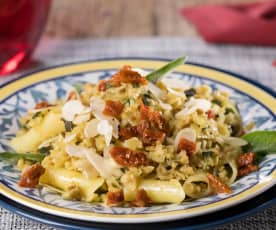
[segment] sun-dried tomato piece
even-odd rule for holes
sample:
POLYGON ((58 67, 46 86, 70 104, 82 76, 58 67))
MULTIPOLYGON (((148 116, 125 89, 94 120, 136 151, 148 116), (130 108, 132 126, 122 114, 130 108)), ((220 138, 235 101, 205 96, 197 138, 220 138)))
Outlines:
POLYGON ((139 189, 136 194, 134 201, 131 203, 135 206, 139 207, 143 207, 147 206, 151 203, 151 199, 148 197, 147 192, 143 189, 139 189))
POLYGON ((213 110, 209 110, 206 112, 208 119, 212 119, 215 118, 216 115, 214 111, 213 110))
POLYGON ((105 80, 101 80, 98 85, 98 90, 101 91, 106 91, 107 87, 107 81, 105 80))
POLYGON ((243 167, 253 163, 254 162, 256 158, 256 154, 252 152, 247 152, 249 153, 245 153, 239 156, 238 160, 237 158, 237 163, 239 167, 243 167))
POLYGON ((144 145, 154 145, 158 140, 161 144, 165 140, 166 134, 166 133, 152 127, 151 126, 150 122, 146 121, 142 121, 137 127, 137 130, 139 134, 139 136, 142 141, 144 145))
POLYGON ((148 81, 137 72, 132 70, 130 66, 124 66, 119 72, 114 74, 109 80, 103 80, 99 82, 98 89, 100 91, 106 91, 107 87, 107 83, 108 84, 113 87, 117 87, 121 85, 121 83, 125 83, 146 85, 148 81))
POLYGON ((165 139, 166 135, 168 131, 167 126, 167 124, 165 120, 158 111, 153 111, 149 106, 145 106, 141 100, 140 107, 140 112, 141 122, 136 126, 129 127, 123 128, 120 132, 120 139, 121 137, 124 141, 125 140, 132 137, 137 137, 142 141, 144 145, 153 145, 158 141, 162 143, 165 139))
POLYGON ((19 182, 18 183, 19 186, 23 187, 34 188, 39 182, 39 178, 44 174, 45 170, 39 163, 36 163, 24 171, 19 182))
POLYGON ((241 154, 237 160, 238 170, 238 176, 241 177, 246 175, 254 171, 257 171, 259 169, 258 165, 255 165, 254 163, 256 159, 256 154, 252 152, 248 152, 248 153, 241 154))
POLYGON ((247 175, 252 172, 256 171, 260 168, 256 165, 250 164, 248 165, 247 165, 243 167, 238 169, 238 176, 241 177, 247 175))
POLYGON ((141 100, 140 107, 140 112, 141 120, 145 120, 150 122, 154 127, 164 132, 167 132, 167 124, 165 120, 159 112, 157 111, 152 110, 149 106, 145 106, 143 102, 141 100))
POLYGON ((118 73, 114 74, 110 80, 110 83, 113 85, 117 86, 121 84, 121 83, 125 83, 138 84, 145 85, 147 84, 147 80, 143 77, 137 72, 136 71, 132 71, 130 66, 124 66, 118 73))
POLYGON ((36 104, 34 109, 40 109, 49 107, 51 105, 46 101, 42 101, 36 104))
POLYGON ((121 204, 124 200, 124 198, 123 191, 121 190, 117 190, 119 191, 110 192, 112 191, 107 192, 107 205, 110 206, 117 206, 121 204))
POLYGON ((185 150, 189 156, 191 156, 195 153, 196 149, 196 143, 189 140, 185 138, 181 138, 178 145, 178 151, 185 150))
POLYGON ((72 100, 78 99, 77 98, 77 93, 75 91, 71 91, 68 96, 67 99, 67 101, 72 100))
POLYGON ((109 100, 107 100, 105 104, 105 107, 103 111, 103 114, 117 118, 119 118, 120 115, 124 108, 124 106, 121 102, 109 100))
POLYGON ((136 126, 126 126, 128 127, 121 128, 119 132, 119 136, 122 140, 126 140, 133 137, 138 137, 139 135, 138 131, 136 126))
POLYGON ((150 120, 151 118, 151 110, 149 106, 144 105, 143 101, 141 99, 140 106, 140 114, 141 120, 150 120))
POLYGON ((214 193, 218 194, 219 193, 232 193, 232 191, 230 187, 224 183, 220 181, 217 177, 209 173, 208 172, 207 177, 208 179, 211 187, 214 193))
POLYGON ((154 145, 158 140, 161 144, 165 140, 166 134, 165 132, 159 131, 161 130, 151 128, 150 123, 147 121, 142 121, 139 125, 135 126, 129 126, 121 129, 119 133, 119 135, 122 140, 126 140, 132 137, 137 137, 141 140, 143 144, 148 146, 150 145, 154 145))
POLYGON ((165 139, 166 135, 168 131, 167 124, 165 120, 158 111, 153 111, 149 106, 145 106, 141 99, 140 106, 140 110, 141 122, 137 127, 138 132, 142 141, 144 145, 151 145, 155 144, 156 141, 160 141, 162 143, 165 139))
POLYGON ((145 153, 139 151, 135 151, 128 148, 116 146, 112 148, 111 148, 109 152, 112 158, 120 165, 126 167, 135 167, 145 165, 149 165, 150 163, 150 161, 145 154, 145 153))
POLYGON ((168 132, 168 126, 164 118, 157 112, 153 113, 153 114, 151 122, 153 122, 158 129, 166 133, 168 132))

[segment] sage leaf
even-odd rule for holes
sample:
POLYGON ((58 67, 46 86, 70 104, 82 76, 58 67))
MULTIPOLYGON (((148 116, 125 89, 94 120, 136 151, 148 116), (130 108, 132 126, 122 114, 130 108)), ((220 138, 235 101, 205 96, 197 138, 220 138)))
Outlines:
POLYGON ((1 153, 0 154, 0 160, 19 161, 17 160, 22 159, 34 162, 40 162, 45 158, 46 154, 32 153, 21 153, 7 152, 3 152, 1 153))
POLYGON ((180 57, 170 62, 164 66, 150 73, 145 77, 147 80, 152 82, 155 83, 162 79, 163 76, 177 67, 181 65, 186 61, 186 57, 180 57))
POLYGON ((258 154, 259 153, 263 155, 274 153, 276 153, 276 131, 256 131, 245 134, 244 136, 241 137, 249 143, 249 146, 247 146, 247 150, 249 150, 258 154))

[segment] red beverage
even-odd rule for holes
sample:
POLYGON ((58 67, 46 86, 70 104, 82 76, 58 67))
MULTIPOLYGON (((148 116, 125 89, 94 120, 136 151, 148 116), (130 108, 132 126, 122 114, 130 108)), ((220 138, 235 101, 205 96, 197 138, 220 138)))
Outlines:
POLYGON ((13 71, 18 67, 19 63, 30 56, 36 45, 43 31, 43 29, 46 23, 48 13, 50 6, 51 0, 0 0, 0 75, 4 75, 9 73, 13 71))

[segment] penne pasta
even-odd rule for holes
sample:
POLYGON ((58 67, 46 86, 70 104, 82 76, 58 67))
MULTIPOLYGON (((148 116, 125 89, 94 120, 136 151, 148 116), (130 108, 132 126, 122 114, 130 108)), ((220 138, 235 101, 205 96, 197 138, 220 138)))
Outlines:
POLYGON ((232 160, 224 164, 224 170, 225 170, 227 174, 227 178, 226 182, 229 186, 230 185, 236 181, 238 174, 238 167, 236 162, 232 160))
POLYGON ((59 134, 63 131, 64 131, 64 124, 61 120, 61 115, 62 114, 51 111, 51 112, 47 113, 40 123, 37 124, 26 132, 21 135, 16 137, 12 140, 10 144, 12 148, 19 152, 32 152, 36 151, 40 143, 41 143, 46 140, 59 134))
POLYGON ((62 190, 64 192, 69 192, 71 188, 78 189, 79 189, 80 194, 77 194, 76 193, 76 197, 70 197, 71 199, 78 198, 79 195, 81 196, 82 200, 90 202, 92 202, 95 197, 95 191, 100 188, 103 184, 105 179, 101 178, 97 178, 89 179, 83 176, 81 173, 74 171, 61 168, 47 168, 45 172, 40 178, 40 183, 49 185, 62 190))
POLYGON ((158 180, 146 179, 147 180, 142 180, 139 185, 139 188, 143 188, 147 193, 149 197, 153 203, 178 203, 182 202, 185 198, 185 193, 181 185, 177 180, 163 181, 158 180))
POLYGON ((199 198, 204 197, 210 194, 211 190, 210 189, 209 181, 206 174, 204 173, 199 173, 192 176, 188 177, 183 186, 184 191, 186 194, 188 196, 192 198, 199 198))

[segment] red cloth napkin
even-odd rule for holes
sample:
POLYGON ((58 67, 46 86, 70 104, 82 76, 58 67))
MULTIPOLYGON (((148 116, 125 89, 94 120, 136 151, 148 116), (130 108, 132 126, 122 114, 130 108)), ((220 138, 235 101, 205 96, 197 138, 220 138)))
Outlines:
POLYGON ((214 43, 238 43, 243 44, 268 45, 276 45, 276 0, 269 0, 256 3, 232 5, 202 5, 185 8, 181 10, 182 15, 186 17, 191 23, 193 23, 201 35, 206 41, 214 43))

